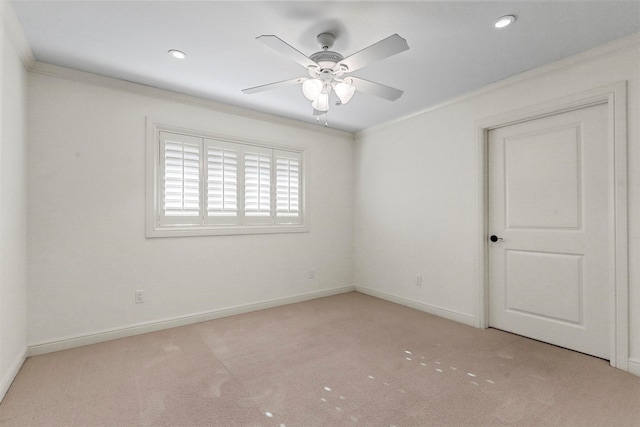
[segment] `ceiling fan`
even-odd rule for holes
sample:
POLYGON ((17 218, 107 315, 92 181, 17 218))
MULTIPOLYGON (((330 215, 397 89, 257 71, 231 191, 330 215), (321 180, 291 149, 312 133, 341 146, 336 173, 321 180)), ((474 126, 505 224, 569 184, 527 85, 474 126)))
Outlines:
POLYGON ((314 115, 320 115, 326 113, 329 109, 329 97, 333 91, 338 98, 337 105, 348 103, 353 96, 356 90, 365 93, 377 96, 390 101, 395 101, 403 94, 402 90, 366 80, 348 74, 372 63, 394 55, 409 49, 408 42, 397 34, 392 35, 345 58, 340 53, 329 50, 332 46, 336 37, 330 33, 321 33, 317 37, 321 50, 308 57, 274 35, 262 35, 256 38, 265 44, 296 62, 307 69, 309 77, 301 77, 254 87, 241 90, 246 94, 252 94, 264 91, 293 85, 301 84, 303 94, 311 103, 314 115))

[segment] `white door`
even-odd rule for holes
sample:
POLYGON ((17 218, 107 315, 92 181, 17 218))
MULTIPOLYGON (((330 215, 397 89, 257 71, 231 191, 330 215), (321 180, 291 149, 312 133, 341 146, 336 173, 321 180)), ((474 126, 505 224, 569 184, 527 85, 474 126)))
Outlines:
POLYGON ((609 359, 609 290, 613 275, 613 221, 609 207, 613 201, 609 155, 607 107, 598 105, 491 130, 488 137, 489 234, 495 242, 489 241, 489 326, 494 327, 603 358, 609 359))

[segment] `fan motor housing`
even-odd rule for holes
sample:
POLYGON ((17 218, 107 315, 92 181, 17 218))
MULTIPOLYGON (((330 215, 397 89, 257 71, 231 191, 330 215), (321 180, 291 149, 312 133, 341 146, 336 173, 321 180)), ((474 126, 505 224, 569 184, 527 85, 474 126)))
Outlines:
POLYGON ((326 68, 334 68, 335 64, 343 60, 345 58, 340 54, 333 51, 324 50, 315 53, 310 56, 311 60, 319 64, 321 68, 325 69, 326 68))

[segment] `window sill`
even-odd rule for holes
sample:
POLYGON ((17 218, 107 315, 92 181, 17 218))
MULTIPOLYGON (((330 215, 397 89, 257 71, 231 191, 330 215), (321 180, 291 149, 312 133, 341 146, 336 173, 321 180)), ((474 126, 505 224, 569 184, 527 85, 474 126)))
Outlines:
POLYGON ((240 226, 236 225, 230 226, 167 226, 146 229, 146 238, 182 237, 205 236, 251 235, 260 234, 302 233, 309 232, 309 228, 306 224, 276 225, 271 225, 240 226))

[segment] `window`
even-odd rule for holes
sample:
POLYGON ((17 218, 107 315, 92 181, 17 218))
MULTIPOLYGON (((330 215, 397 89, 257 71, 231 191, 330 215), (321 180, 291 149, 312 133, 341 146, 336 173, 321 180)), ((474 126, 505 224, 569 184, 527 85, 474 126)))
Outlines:
POLYGON ((303 151, 299 149, 289 149, 242 141, 234 141, 195 132, 154 125, 148 138, 148 166, 152 172, 148 174, 147 193, 147 237, 292 232, 307 231, 304 221, 303 208, 303 151))

